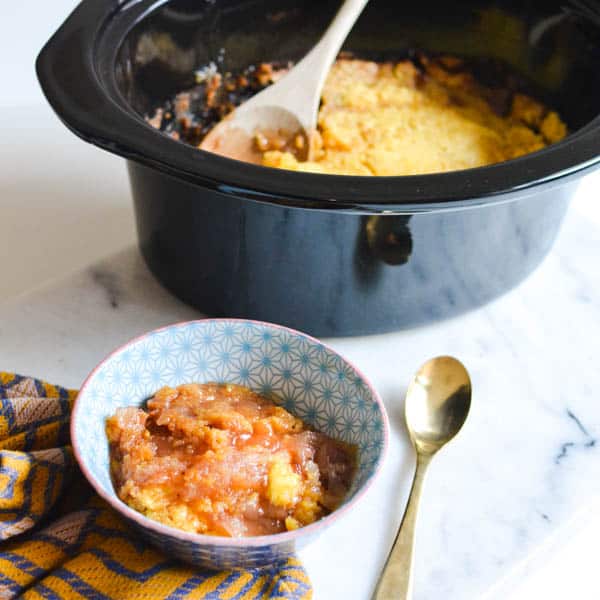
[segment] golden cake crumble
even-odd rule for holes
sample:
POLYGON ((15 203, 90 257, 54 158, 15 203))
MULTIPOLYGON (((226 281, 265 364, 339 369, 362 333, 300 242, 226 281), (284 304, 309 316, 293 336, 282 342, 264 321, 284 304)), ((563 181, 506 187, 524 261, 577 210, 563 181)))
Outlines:
POLYGON ((424 71, 417 69, 412 61, 407 60, 396 63, 382 63, 353 59, 338 59, 332 68, 325 84, 314 143, 316 151, 312 162, 300 162, 293 153, 270 150, 263 154, 263 165, 293 170, 333 174, 390 176, 433 173, 477 167, 511 159, 540 149, 565 137, 567 128, 558 115, 537 101, 523 94, 515 93, 507 115, 498 114, 489 100, 489 90, 478 84, 469 72, 461 69, 461 59, 446 57, 435 61, 425 60, 424 71))

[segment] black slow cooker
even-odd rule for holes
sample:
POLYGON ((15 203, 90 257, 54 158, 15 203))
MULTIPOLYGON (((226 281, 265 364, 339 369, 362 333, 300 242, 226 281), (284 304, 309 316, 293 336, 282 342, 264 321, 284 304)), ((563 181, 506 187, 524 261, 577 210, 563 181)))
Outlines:
POLYGON ((536 267, 551 248, 579 180, 600 162, 600 2, 589 0, 468 1, 455 3, 427 0, 412 3, 371 0, 344 47, 356 54, 400 54, 415 48, 464 56, 501 59, 530 81, 567 122, 572 133, 561 142, 524 157, 476 169, 419 176, 393 177, 355 177, 289 172, 243 163, 203 152, 168 137, 145 122, 144 117, 177 91, 193 86, 195 70, 214 61, 221 69, 235 71, 260 61, 298 60, 312 47, 335 12, 340 2, 285 0, 84 0, 42 50, 37 63, 38 75, 47 98, 64 123, 85 140, 127 158, 142 254, 154 275, 176 295, 208 315, 252 318, 280 323, 322 336, 363 334, 395 330, 445 318, 486 303, 519 283, 536 267))

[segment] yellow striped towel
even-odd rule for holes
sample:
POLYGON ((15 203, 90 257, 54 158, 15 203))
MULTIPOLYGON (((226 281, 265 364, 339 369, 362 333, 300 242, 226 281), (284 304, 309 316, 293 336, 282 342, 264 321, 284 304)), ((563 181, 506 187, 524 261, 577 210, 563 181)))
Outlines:
POLYGON ((312 597, 312 589, 305 571, 297 559, 291 559, 283 565, 267 569, 219 572, 199 570, 177 562, 161 554, 132 534, 119 516, 92 491, 77 469, 69 443, 69 415, 76 392, 32 378, 0 372, 0 599, 15 598, 65 600, 86 598, 101 600, 182 600, 203 599, 226 600, 283 599, 304 600, 312 597))

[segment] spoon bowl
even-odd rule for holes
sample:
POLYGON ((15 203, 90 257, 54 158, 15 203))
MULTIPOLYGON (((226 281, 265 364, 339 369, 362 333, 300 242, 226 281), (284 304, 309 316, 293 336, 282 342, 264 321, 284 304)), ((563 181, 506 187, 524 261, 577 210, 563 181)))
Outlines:
MULTIPOLYGON (((201 149, 232 158, 257 164, 261 163, 263 153, 255 142, 256 136, 260 134, 267 138, 278 137, 289 143, 300 134, 305 139, 305 128, 296 114, 281 106, 273 105, 262 105, 254 106, 251 98, 218 124, 206 135, 201 144, 201 149)), ((308 155, 303 156, 296 152, 299 159, 306 159, 308 155)), ((308 142, 304 145, 308 149, 308 142)))
POLYGON ((416 374, 407 391, 405 410, 406 425, 412 442, 418 452, 432 454, 436 452, 456 435, 463 425, 469 412, 471 400, 471 384, 469 374, 460 361, 448 356, 433 358, 423 365, 416 374))
POLYGON ((311 159, 313 142, 321 93, 327 74, 346 38, 368 1, 364 0, 345 0, 323 36, 313 49, 283 77, 248 100, 213 128, 201 142, 200 149, 247 162, 262 164, 262 152, 255 146, 256 135, 281 138, 287 146, 300 135, 304 139, 303 150, 295 153, 300 160, 311 159))

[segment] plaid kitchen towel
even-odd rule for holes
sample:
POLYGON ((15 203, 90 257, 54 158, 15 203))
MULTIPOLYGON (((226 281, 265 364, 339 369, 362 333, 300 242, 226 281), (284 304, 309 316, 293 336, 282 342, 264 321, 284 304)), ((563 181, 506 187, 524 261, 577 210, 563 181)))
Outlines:
POLYGON ((217 572, 200 570, 177 562, 161 554, 132 533, 118 515, 95 494, 79 472, 69 445, 69 420, 71 407, 77 393, 36 379, 0 372, 0 599, 70 599, 91 598, 99 600, 186 599, 242 600, 259 599, 310 599, 312 591, 306 572, 296 558, 280 566, 266 569, 217 572))

